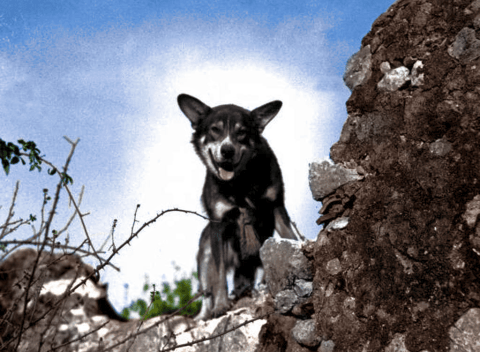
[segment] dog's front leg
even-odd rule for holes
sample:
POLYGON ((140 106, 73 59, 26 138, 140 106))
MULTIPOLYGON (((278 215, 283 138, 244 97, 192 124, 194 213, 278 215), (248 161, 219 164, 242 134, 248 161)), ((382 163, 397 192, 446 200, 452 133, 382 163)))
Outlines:
POLYGON ((213 292, 211 284, 215 275, 215 267, 212 252, 212 248, 210 236, 210 225, 208 225, 201 234, 199 250, 197 257, 197 269, 200 289, 203 293, 202 305, 200 313, 195 318, 195 320, 206 320, 210 318, 212 314, 213 304, 213 292))
POLYGON ((229 227, 224 223, 210 222, 202 233, 197 261, 200 285, 201 290, 204 292, 204 297, 201 311, 195 320, 204 320, 224 314, 229 309, 229 304, 227 291, 226 270, 226 257, 224 239, 225 232, 229 227))

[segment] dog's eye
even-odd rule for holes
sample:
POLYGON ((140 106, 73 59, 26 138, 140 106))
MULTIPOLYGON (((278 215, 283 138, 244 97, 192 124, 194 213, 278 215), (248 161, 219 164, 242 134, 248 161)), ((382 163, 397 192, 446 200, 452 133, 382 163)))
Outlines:
POLYGON ((210 131, 214 134, 220 134, 221 132, 220 128, 216 127, 217 126, 212 126, 210 129, 210 131))
POLYGON ((242 130, 240 131, 238 131, 237 134, 237 139, 240 140, 246 139, 245 138, 247 134, 246 133, 246 131, 242 130))

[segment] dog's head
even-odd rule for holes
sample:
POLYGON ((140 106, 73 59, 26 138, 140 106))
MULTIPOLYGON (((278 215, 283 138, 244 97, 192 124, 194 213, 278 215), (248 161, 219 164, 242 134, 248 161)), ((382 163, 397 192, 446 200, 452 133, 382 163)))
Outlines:
POLYGON ((266 126, 278 113, 282 105, 281 101, 274 101, 250 111, 235 105, 223 105, 211 108, 192 96, 181 94, 178 98, 179 107, 191 122, 192 126, 195 131, 192 141, 198 154, 210 172, 222 181, 230 181, 242 170, 255 152, 255 145, 260 142, 261 134, 266 126))

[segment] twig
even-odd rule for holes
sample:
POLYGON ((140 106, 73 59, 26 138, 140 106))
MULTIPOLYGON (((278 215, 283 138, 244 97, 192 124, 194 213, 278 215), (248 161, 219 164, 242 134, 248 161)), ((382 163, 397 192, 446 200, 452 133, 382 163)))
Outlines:
MULTIPOLYGON (((18 338, 17 343, 14 350, 17 351, 20 344, 24 326, 25 322, 28 300, 28 294, 33 281, 40 257, 43 250, 47 241, 49 229, 54 217, 58 202, 63 180, 61 180, 57 185, 54 201, 44 230, 45 238, 35 259, 29 281, 26 288, 26 292, 25 297, 23 311, 24 313, 20 324, 18 338)), ((73 144, 71 150, 64 167, 64 172, 67 173, 68 167, 74 152, 76 144, 73 144)))
POLYGON ((244 326, 257 320, 259 320, 267 317, 272 314, 273 314, 273 312, 269 312, 264 314, 260 316, 246 321, 229 329, 224 331, 224 332, 213 335, 196 340, 190 341, 190 342, 174 346, 166 349, 162 349, 162 352, 166 352, 174 350, 178 348, 180 348, 190 346, 210 340, 220 337, 238 329, 244 326))
MULTIPOLYGON (((153 291, 149 306, 147 308, 141 319, 140 323, 137 328, 137 333, 138 333, 141 327, 142 327, 146 317, 154 301, 155 291, 155 285, 153 285, 153 291)), ((128 352, 135 342, 136 336, 138 336, 139 335, 135 335, 132 339, 131 344, 127 347, 126 352, 128 352)))
MULTIPOLYGON (((13 210, 19 187, 19 181, 17 181, 15 187, 14 193, 12 198, 12 202, 6 219, 5 224, 8 224, 10 220, 13 216, 14 214, 13 210)), ((0 236, 0 240, 1 239, 6 235, 5 231, 6 233, 7 226, 5 226, 2 230, 2 232, 0 236)))
MULTIPOLYGON (((57 236, 61 235, 64 232, 68 229, 75 217, 77 213, 77 206, 75 210, 73 213, 70 218, 62 229, 57 231, 57 236)), ((80 206, 83 198, 85 186, 83 184, 79 195, 78 206, 80 206)), ((70 200, 71 203, 73 197, 71 197, 70 200)), ((87 213, 83 215, 86 215, 90 213, 87 213)), ((70 195, 71 195, 70 191, 69 194, 70 195)))
POLYGON ((304 240, 305 242, 306 238, 299 230, 295 222, 291 221, 293 222, 291 222, 299 237, 303 242, 304 240))
MULTIPOLYGON (((58 243, 46 243, 45 246, 56 248, 72 250, 76 252, 80 252, 85 254, 88 255, 93 255, 93 253, 87 250, 86 250, 76 247, 61 244, 57 242, 58 243)), ((44 242, 40 242, 28 240, 23 241, 17 240, 11 240, 9 241, 0 241, 0 245, 16 244, 21 245, 40 245, 44 242)), ((114 265, 110 263, 107 264, 111 266, 111 267, 118 271, 120 271, 120 269, 114 265)), ((102 251, 100 251, 96 253, 100 253, 103 254, 106 252, 102 251)), ((75 254, 73 253, 66 253, 69 254, 75 254)))
POLYGON ((165 322, 169 319, 185 309, 193 302, 200 297, 204 293, 200 292, 199 292, 192 298, 187 302, 185 306, 178 309, 172 313, 166 316, 165 319, 160 320, 154 324, 149 327, 134 334, 129 336, 121 341, 120 341, 113 345, 106 348, 106 349, 102 350, 102 352, 107 352, 120 345, 121 345, 126 342, 130 339, 132 338, 136 338, 137 335, 143 334, 152 329, 165 322))
POLYGON ((99 254, 102 250, 103 251, 104 246, 106 245, 110 237, 112 237, 113 239, 115 229, 117 224, 117 219, 114 219, 111 230, 109 236, 105 239, 104 243, 100 246, 99 250, 99 254))
MULTIPOLYGON (((19 333, 7 342, 1 347, 5 347, 18 338, 20 340, 22 334, 41 320, 67 297, 82 285, 83 285, 91 278, 98 275, 100 270, 104 268, 110 261, 124 246, 128 244, 147 226, 148 226, 154 222, 160 217, 169 212, 181 212, 193 214, 207 220, 211 220, 206 217, 193 211, 192 211, 175 208, 163 211, 155 216, 153 219, 143 224, 142 227, 133 234, 125 241, 121 244, 119 248, 114 250, 110 256, 105 260, 103 264, 99 265, 88 275, 82 280, 77 283, 74 287, 69 290, 66 290, 61 298, 50 306, 51 307, 42 314, 34 321, 30 323, 30 325, 23 330, 23 325, 19 333)), ((156 326, 165 321, 178 312, 183 311, 183 308, 174 312, 164 320, 155 325, 156 326)), ((199 293, 187 303, 187 306, 201 295, 201 293, 199 293)), ((149 330, 152 326, 144 330, 139 332, 139 334, 149 330)), ((37 262, 34 264, 36 269, 38 258, 37 256, 37 262)), ((43 246, 47 245, 46 244, 45 240, 42 245, 43 246)), ((122 343, 128 340, 126 338, 122 343)), ((30 288, 31 285, 26 288, 30 288)), ((80 247, 84 244, 82 243, 80 247)), ((41 249, 43 252, 43 247, 41 249)), ((18 348, 18 341, 17 346, 18 348)))
POLYGON ((105 326, 109 323, 110 323, 110 320, 106 321, 106 322, 92 330, 77 338, 64 343, 63 344, 51 347, 51 349, 46 352, 54 351, 60 348, 68 345, 81 340, 86 337, 90 335, 99 330, 105 326))
MULTIPOLYGON (((68 186, 69 185, 64 184, 64 186, 69 195, 70 200, 74 206, 78 215, 84 231, 87 237, 89 245, 92 247, 94 255, 98 259, 100 263, 104 263, 103 262, 102 258, 98 255, 92 242, 85 224, 83 218, 86 214, 82 214, 79 209, 77 204, 68 186)), ((63 177, 59 170, 51 163, 44 159, 40 158, 45 163, 53 168, 59 176, 63 183, 63 177)), ((80 140, 78 138, 76 142, 72 142, 71 140, 64 136, 64 138, 72 144, 72 148, 74 149, 80 140)), ((67 170, 65 166, 65 169, 64 173, 66 174, 67 170)))

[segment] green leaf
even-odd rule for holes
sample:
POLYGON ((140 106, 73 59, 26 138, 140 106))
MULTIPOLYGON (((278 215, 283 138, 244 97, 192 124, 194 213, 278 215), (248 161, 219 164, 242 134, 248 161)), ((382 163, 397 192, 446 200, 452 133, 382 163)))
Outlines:
POLYGON ((120 315, 124 318, 126 319, 130 319, 130 312, 129 307, 128 309, 127 307, 123 309, 120 315))
POLYGON ((8 176, 10 168, 10 165, 8 161, 4 159, 2 159, 2 164, 5 172, 7 176, 8 176))

